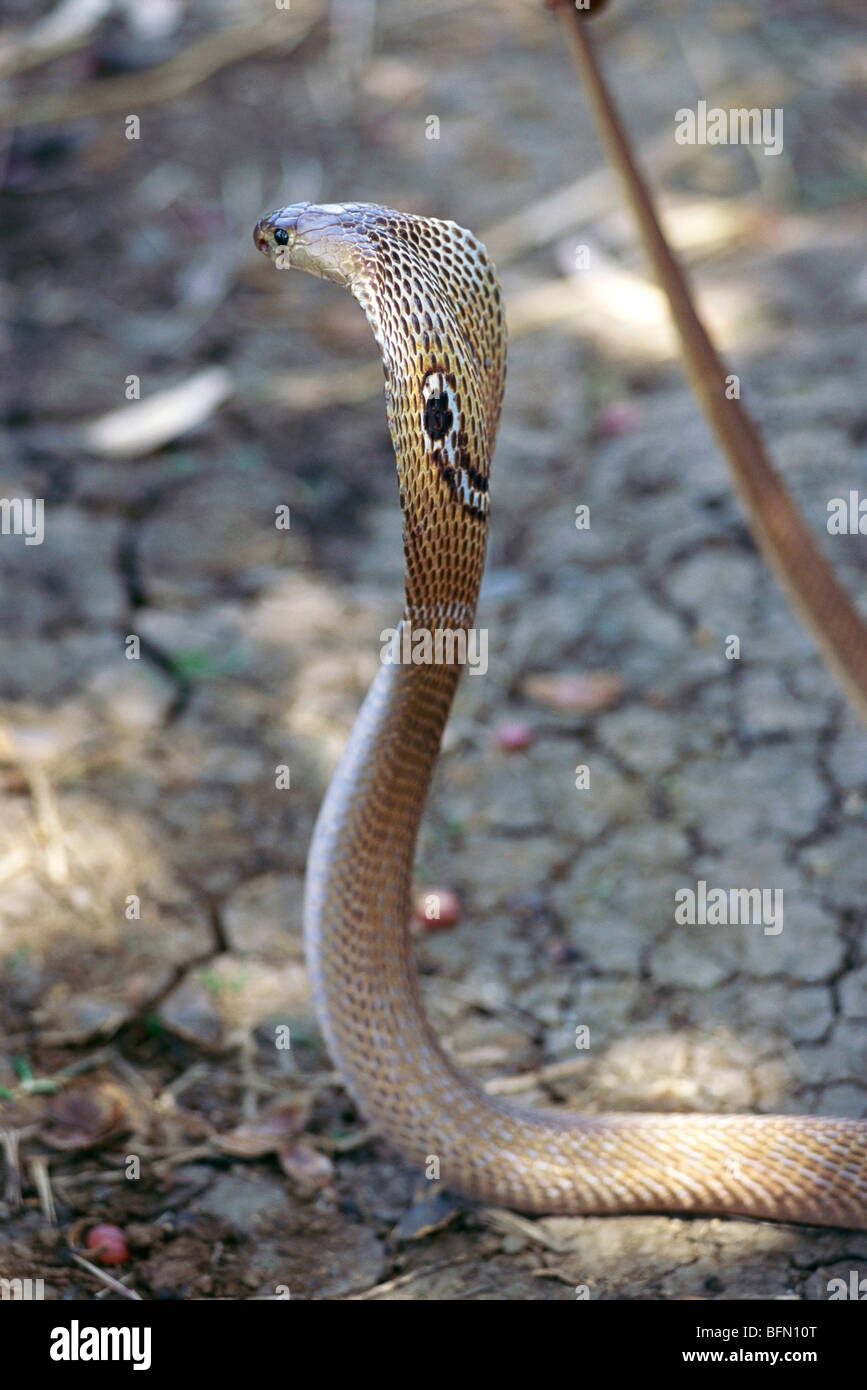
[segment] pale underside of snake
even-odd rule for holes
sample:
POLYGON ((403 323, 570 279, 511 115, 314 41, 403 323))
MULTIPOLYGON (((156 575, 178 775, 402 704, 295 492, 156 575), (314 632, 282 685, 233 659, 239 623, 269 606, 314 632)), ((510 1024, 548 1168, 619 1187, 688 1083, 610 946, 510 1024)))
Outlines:
MULTIPOLYGON (((412 1162, 438 1157, 441 1179, 454 1191, 533 1213, 657 1212, 721 1214, 867 1229, 867 1122, 823 1117, 617 1113, 587 1115, 524 1108, 488 1094, 458 1071, 442 1050, 422 1010, 408 928, 412 871, 418 826, 461 668, 444 649, 442 662, 381 664, 329 786, 315 830, 309 856, 304 914, 307 957, 318 1015, 333 1059, 364 1116, 412 1162)), ((458 225, 366 204, 316 205, 301 203, 262 217, 254 233, 257 246, 281 268, 295 267, 349 288, 367 315, 384 362, 388 422, 396 456, 405 557, 404 625, 429 630, 472 627, 484 561, 489 503, 489 474, 504 386, 505 328, 500 289, 483 246, 458 225)))

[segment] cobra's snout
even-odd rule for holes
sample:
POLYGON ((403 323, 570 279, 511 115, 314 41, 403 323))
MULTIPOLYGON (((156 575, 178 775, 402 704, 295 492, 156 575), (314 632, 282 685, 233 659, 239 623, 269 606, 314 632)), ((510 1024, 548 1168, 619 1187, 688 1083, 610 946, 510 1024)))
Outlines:
POLYGON ((280 268, 294 268, 351 287, 356 272, 363 258, 363 208, 357 205, 329 204, 316 205, 304 202, 280 208, 262 217, 254 229, 253 238, 257 248, 280 268))
POLYGON ((298 219, 299 209, 307 205, 276 210, 260 218, 253 231, 254 243, 265 256, 279 264, 287 259, 298 238, 298 219))
POLYGON ((299 225, 310 205, 306 203, 300 203, 274 210, 260 218, 253 231, 254 243, 262 253, 281 267, 293 264, 291 257, 293 250, 299 242, 303 242, 303 227, 299 225))
POLYGON ((264 225, 265 219, 261 219, 256 225, 254 229, 253 236, 254 242, 258 250, 266 256, 270 256, 270 246, 264 225))

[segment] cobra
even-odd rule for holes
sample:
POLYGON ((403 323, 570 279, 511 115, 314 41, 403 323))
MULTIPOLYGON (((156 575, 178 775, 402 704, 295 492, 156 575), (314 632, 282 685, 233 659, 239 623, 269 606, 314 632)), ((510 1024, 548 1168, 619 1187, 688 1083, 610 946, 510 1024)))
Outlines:
MULTIPOLYGON (((656 1212, 722 1214, 867 1229, 867 1123, 848 1118, 631 1113, 583 1114, 525 1108, 486 1093, 456 1068, 440 1046, 422 1010, 408 929, 411 877, 419 822, 461 668, 447 653, 438 664, 381 664, 328 788, 309 853, 304 912, 306 951, 316 1007, 327 1044, 349 1091, 368 1120, 409 1159, 419 1164, 436 1154, 446 1186, 474 1197, 538 1214, 656 1212)), ((504 387, 506 338, 500 287, 482 244, 458 225, 366 204, 316 205, 300 203, 267 214, 255 228, 255 243, 277 266, 297 268, 347 287, 363 307, 382 355, 388 421, 396 458, 405 556, 403 627, 460 631, 473 624, 486 547, 490 468, 504 387)))

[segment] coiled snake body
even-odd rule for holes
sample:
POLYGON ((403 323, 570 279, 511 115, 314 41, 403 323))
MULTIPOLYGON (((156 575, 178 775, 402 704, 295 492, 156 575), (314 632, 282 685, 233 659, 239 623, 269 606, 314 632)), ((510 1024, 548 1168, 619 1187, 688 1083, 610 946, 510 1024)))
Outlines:
MULTIPOLYGON (((526 1211, 578 1213, 656 1212, 737 1214, 776 1220, 867 1228, 867 1123, 843 1118, 622 1113, 587 1116, 527 1109, 486 1094, 458 1071, 442 1051, 421 1007, 408 930, 411 879, 418 825, 461 668, 447 651, 437 664, 381 664, 326 794, 310 849, 305 906, 305 942, 317 1010, 331 1054, 358 1106, 379 1131, 415 1163, 438 1157, 441 1177, 450 1189, 526 1211)), ((256 225, 255 244, 279 266, 298 268, 348 287, 365 311, 384 360, 388 421, 396 455, 406 567, 403 624, 431 631, 472 627, 485 554, 490 466, 502 398, 505 368, 505 331, 499 286, 483 246, 457 225, 364 204, 324 205, 296 204, 270 213, 256 225)))

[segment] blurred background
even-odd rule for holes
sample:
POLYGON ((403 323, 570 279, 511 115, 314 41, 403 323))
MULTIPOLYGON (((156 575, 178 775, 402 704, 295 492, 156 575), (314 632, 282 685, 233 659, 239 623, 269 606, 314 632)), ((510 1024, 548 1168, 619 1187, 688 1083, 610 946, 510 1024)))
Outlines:
MULTIPOLYGON (((867 755, 862 734, 756 555, 716 449, 682 378, 672 336, 552 17, 529 0, 290 0, 6 2, 0 34, 4 366, 0 498, 44 501, 44 541, 0 534, 0 854, 2 1273, 45 1278, 49 1297, 94 1297, 106 1272, 94 1223, 121 1230, 117 1276, 145 1297, 292 1297, 573 1298, 577 1282, 599 1297, 821 1296, 846 1239, 761 1226, 636 1218, 537 1222, 415 1200, 415 1174, 367 1131, 334 1075, 311 1009, 300 939, 300 893, 312 819, 402 599, 400 521, 376 350, 360 309, 337 287, 275 272, 251 244, 257 217, 288 201, 371 201, 461 223, 485 240, 503 279, 512 342, 480 622, 490 633, 490 671, 460 689, 419 850, 418 885, 445 905, 438 932, 417 923, 426 1001, 445 1044, 475 1076, 524 1099, 594 1109, 753 1109, 864 1114, 867 996, 862 934, 867 755), (711 883, 785 888, 785 931, 676 929, 672 894, 703 876, 711 883), (741 637, 741 660, 724 659, 729 634, 741 637)), ((592 26, 604 68, 705 313, 786 480, 856 598, 864 593, 863 541, 826 535, 826 502, 865 483, 865 86, 867 42, 858 1, 616 0, 592 26), (783 109, 783 151, 676 143, 675 112, 707 105, 783 109)))

